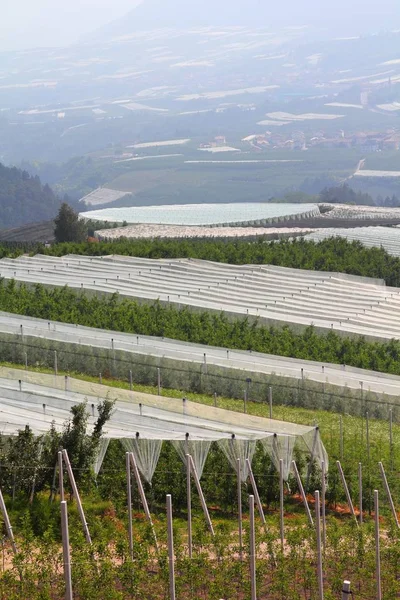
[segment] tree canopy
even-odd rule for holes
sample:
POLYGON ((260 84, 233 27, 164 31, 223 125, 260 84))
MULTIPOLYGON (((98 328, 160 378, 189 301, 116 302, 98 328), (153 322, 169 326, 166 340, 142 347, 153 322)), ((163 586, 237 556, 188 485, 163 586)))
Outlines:
POLYGON ((61 206, 55 221, 54 235, 57 242, 83 242, 87 236, 87 227, 85 223, 79 216, 67 203, 63 203, 61 206))

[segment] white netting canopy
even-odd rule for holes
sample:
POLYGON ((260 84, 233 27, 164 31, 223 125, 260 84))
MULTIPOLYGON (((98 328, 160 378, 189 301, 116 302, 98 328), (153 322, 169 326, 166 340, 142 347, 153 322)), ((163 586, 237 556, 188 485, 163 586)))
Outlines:
POLYGON ((97 419, 97 406, 103 398, 115 399, 115 406, 99 448, 94 468, 95 474, 99 472, 111 439, 119 439, 126 450, 134 453, 139 470, 147 481, 151 482, 160 454, 163 441, 171 441, 184 463, 188 453, 192 456, 198 475, 201 476, 208 453, 213 442, 218 444, 235 470, 240 458, 241 478, 245 481, 248 475, 247 458, 251 464, 258 441, 270 457, 275 467, 279 469, 279 460, 283 458, 285 479, 287 479, 294 448, 304 452, 319 464, 323 460, 328 464, 326 452, 320 438, 318 427, 273 420, 221 409, 193 402, 112 388, 98 384, 69 378, 67 387, 64 377, 0 367, 0 435, 13 436, 28 424, 36 436, 48 432, 52 422, 57 430, 61 430, 70 416, 71 407, 82 402, 87 402, 90 429, 97 419))

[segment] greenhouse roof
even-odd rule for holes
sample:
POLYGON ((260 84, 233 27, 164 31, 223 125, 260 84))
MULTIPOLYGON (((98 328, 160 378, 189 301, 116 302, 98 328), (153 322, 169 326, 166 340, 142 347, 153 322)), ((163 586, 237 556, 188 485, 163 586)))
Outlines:
MULTIPOLYGON (((69 418, 71 407, 87 401, 90 427, 95 423, 99 400, 106 398, 116 399, 114 411, 107 425, 95 470, 99 470, 110 439, 120 439, 127 449, 138 452, 138 466, 145 460, 140 455, 146 446, 146 454, 160 451, 163 440, 172 442, 184 457, 189 448, 195 459, 201 449, 202 460, 197 456, 197 467, 200 474, 212 442, 218 442, 226 454, 234 456, 234 461, 238 458, 249 458, 250 462, 259 440, 278 467, 280 458, 284 459, 286 476, 289 470, 294 446, 313 455, 316 460, 328 460, 317 427, 300 425, 238 413, 188 401, 122 390, 69 378, 66 391, 65 379, 51 375, 10 369, 2 369, 0 381, 0 433, 4 436, 13 436, 28 424, 35 435, 46 434, 53 422, 56 429, 61 430, 69 418)), ((149 480, 149 468, 143 468, 142 473, 149 480)), ((247 472, 243 463, 243 473, 247 472)))

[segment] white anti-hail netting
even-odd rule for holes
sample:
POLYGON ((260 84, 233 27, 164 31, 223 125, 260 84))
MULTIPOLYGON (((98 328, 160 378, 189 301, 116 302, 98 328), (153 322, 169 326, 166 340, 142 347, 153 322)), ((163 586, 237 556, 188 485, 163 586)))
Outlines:
POLYGON ((93 427, 97 417, 97 406, 104 398, 115 399, 113 414, 107 423, 94 468, 95 472, 99 473, 110 439, 119 439, 127 450, 134 453, 139 469, 145 479, 150 483, 157 464, 163 441, 172 442, 182 460, 186 462, 186 453, 191 454, 200 477, 212 442, 217 442, 232 466, 237 469, 237 459, 241 458, 241 476, 244 482, 248 475, 247 457, 251 463, 258 440, 276 467, 279 468, 279 458, 284 460, 284 475, 287 480, 294 447, 304 452, 319 464, 323 459, 328 466, 328 458, 320 437, 318 427, 267 419, 217 408, 184 400, 150 395, 69 378, 69 387, 75 391, 56 388, 64 378, 51 375, 7 368, 0 368, 0 435, 12 436, 28 424, 36 436, 47 433, 52 423, 60 431, 70 416, 71 407, 82 402, 87 403, 89 417, 88 428, 93 427))

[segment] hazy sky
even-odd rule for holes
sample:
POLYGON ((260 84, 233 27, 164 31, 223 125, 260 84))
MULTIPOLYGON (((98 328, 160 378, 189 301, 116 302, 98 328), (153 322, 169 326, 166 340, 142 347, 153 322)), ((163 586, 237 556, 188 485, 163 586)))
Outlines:
POLYGON ((123 15, 136 5, 140 0, 5 0, 6 6, 1 15, 0 24, 0 51, 42 46, 67 44, 76 41, 81 35, 91 31, 123 15))

